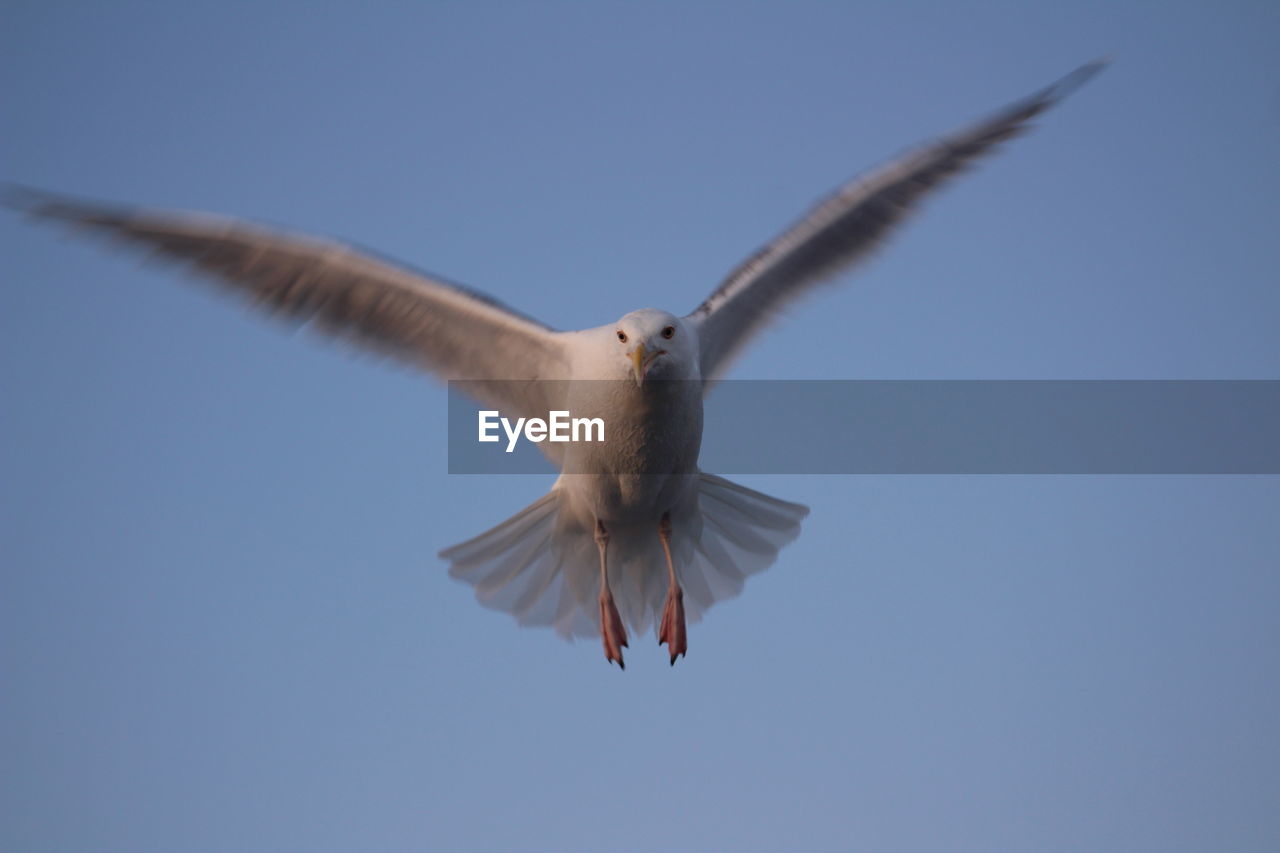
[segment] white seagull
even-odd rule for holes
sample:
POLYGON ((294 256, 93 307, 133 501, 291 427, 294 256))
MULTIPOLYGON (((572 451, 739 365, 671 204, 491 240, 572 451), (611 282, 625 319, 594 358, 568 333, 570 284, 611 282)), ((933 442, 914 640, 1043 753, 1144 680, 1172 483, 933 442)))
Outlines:
POLYGON ((1104 63, 1094 61, 1023 101, 850 181, 732 271, 704 302, 685 316, 645 307, 600 327, 563 333, 513 311, 485 295, 338 243, 269 229, 237 219, 109 206, 27 189, 9 188, 8 205, 189 263, 270 312, 306 322, 449 380, 505 380, 468 386, 484 403, 517 416, 541 416, 560 408, 604 416, 613 436, 607 444, 539 445, 562 470, 549 493, 491 530, 442 552, 453 576, 473 585, 480 603, 512 613, 521 625, 551 625, 565 637, 600 634, 606 659, 622 667, 628 635, 654 623, 659 644, 667 644, 672 665, 687 649, 686 619, 697 620, 714 602, 740 593, 745 577, 772 565, 780 548, 794 539, 808 510, 698 470, 704 396, 735 357, 782 307, 865 257, 935 188, 1028 127, 1028 123, 1098 71, 1104 63))

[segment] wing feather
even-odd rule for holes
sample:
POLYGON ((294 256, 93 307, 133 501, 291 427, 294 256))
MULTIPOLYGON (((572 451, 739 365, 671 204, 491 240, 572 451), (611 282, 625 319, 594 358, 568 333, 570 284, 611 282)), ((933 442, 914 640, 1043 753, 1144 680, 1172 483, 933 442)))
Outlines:
POLYGON ((239 220, 200 214, 115 207, 37 191, 11 188, 4 201, 37 217, 61 221, 74 227, 184 263, 265 311, 301 323, 311 323, 326 332, 446 379, 511 380, 476 387, 502 394, 506 399, 485 401, 523 414, 548 410, 537 379, 565 379, 567 367, 561 334, 500 304, 484 294, 376 257, 370 252, 339 243, 271 229, 239 220))
POLYGON ((1104 67, 1104 60, 1081 67, 1053 85, 965 129, 909 153, 845 185, 811 210, 808 214, 733 270, 709 297, 685 319, 697 327, 700 341, 702 377, 711 383, 720 377, 736 354, 789 302, 865 257, 917 208, 923 198, 1005 141, 1027 131, 1029 121, 1056 103, 1104 67))

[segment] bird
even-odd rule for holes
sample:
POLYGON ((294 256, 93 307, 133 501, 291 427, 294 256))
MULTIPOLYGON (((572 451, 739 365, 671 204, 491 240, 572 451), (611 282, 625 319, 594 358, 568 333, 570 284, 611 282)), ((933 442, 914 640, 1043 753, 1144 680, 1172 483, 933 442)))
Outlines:
POLYGON ((512 614, 520 624, 549 626, 565 637, 598 636, 607 661, 625 669, 623 649, 651 624, 672 665, 688 652, 688 627, 718 601, 739 594, 747 577, 774 564, 781 548, 797 538, 808 507, 771 496, 699 469, 704 402, 744 348, 789 305, 868 258, 937 188, 1030 127, 1030 122, 1098 72, 1108 60, 1097 60, 993 114, 888 161, 842 185, 730 272, 702 303, 685 315, 647 307, 595 328, 560 332, 482 293, 344 243, 281 230, 236 218, 106 203, 12 185, 5 187, 3 203, 36 219, 57 222, 177 261, 269 312, 322 330, 445 379, 459 381, 481 403, 526 418, 560 408, 603 416, 615 437, 604 443, 539 444, 561 473, 546 494, 492 529, 440 552, 453 577, 473 586, 479 603, 512 614))

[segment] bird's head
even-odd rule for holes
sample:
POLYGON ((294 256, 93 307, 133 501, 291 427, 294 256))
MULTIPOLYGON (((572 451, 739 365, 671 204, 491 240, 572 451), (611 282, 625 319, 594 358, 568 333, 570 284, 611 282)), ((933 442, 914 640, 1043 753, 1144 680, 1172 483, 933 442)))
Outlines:
POLYGON ((697 377, 697 350, 695 337, 691 329, 679 318, 665 311, 648 308, 632 312, 622 317, 615 325, 613 332, 619 357, 625 361, 628 371, 638 386, 651 379, 692 379, 697 377))

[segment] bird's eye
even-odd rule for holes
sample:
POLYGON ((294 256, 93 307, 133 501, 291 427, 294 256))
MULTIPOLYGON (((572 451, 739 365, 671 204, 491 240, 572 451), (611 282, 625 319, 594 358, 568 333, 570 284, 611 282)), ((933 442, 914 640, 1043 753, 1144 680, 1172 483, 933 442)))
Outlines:
POLYGON ((628 339, 627 335, 621 330, 617 330, 617 336, 618 340, 623 343, 626 343, 628 339))
POLYGON ((675 332, 675 327, 670 325, 662 329, 661 333, 662 337, 666 339, 670 339, 674 336, 675 332))

